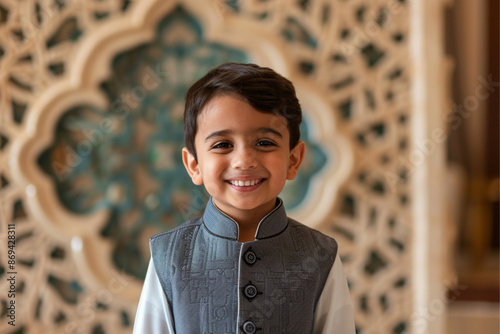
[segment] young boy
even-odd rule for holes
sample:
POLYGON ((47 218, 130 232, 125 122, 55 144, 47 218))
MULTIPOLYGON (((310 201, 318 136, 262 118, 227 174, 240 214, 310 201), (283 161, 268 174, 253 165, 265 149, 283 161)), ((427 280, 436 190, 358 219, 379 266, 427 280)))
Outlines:
POLYGON ((186 96, 184 122, 186 147, 182 151, 183 162, 194 184, 203 185, 211 196, 202 215, 174 229, 152 237, 150 243, 152 258, 149 266, 137 312, 134 333, 176 333, 180 334, 263 333, 315 333, 354 334, 354 322, 347 284, 334 240, 287 217, 282 201, 278 196, 287 181, 295 178, 303 159, 305 146, 300 138, 301 109, 291 82, 270 69, 251 64, 226 63, 212 70, 191 87, 186 96))

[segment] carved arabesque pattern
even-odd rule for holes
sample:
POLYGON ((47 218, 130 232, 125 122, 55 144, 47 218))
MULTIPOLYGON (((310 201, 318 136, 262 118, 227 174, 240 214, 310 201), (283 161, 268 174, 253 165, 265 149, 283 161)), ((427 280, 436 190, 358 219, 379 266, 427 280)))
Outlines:
MULTIPOLYGON (((409 184, 412 166, 407 161, 411 108, 408 95, 411 81, 407 37, 409 12, 405 1, 289 1, 213 1, 221 16, 240 15, 255 21, 272 33, 278 32, 286 46, 297 70, 327 92, 342 131, 350 139, 354 152, 354 165, 350 178, 343 186, 334 211, 320 229, 339 240, 356 313, 356 322, 360 333, 402 333, 408 331, 411 309, 411 230, 409 184)), ((96 288, 76 271, 70 244, 37 224, 37 220, 26 208, 25 202, 31 189, 14 182, 8 162, 13 141, 23 136, 27 128, 24 120, 33 100, 66 73, 68 62, 78 50, 78 41, 85 35, 99 28, 102 23, 125 15, 136 3, 125 1, 31 1, 19 3, 0 1, 0 217, 2 240, 6 239, 6 224, 14 221, 17 230, 18 310, 18 325, 27 333, 99 333, 130 332, 136 306, 114 297, 114 293, 127 287, 128 278, 122 275, 102 289, 96 288)), ((0 249, 0 289, 6 291, 5 271, 6 265, 5 249, 0 249)), ((3 321, 0 325, 0 332, 12 331, 3 321)))
MULTIPOLYGON (((127 1, 29 1, 24 2, 2 1, 0 5, 0 186, 0 220, 1 246, 6 245, 8 222, 16 225, 16 313, 16 327, 8 325, 6 315, 7 294, 2 294, 0 333, 107 333, 131 331, 136 306, 125 303, 114 297, 116 293, 128 287, 129 279, 122 274, 102 288, 94 288, 78 274, 70 245, 55 233, 42 228, 35 217, 26 209, 26 198, 32 193, 25 186, 14 182, 8 162, 14 141, 23 136, 27 126, 25 122, 26 115, 34 98, 64 75, 68 66, 68 60, 74 57, 80 38, 94 29, 101 21, 122 15, 129 7, 127 1)), ((8 292, 6 247, 0 250, 0 289, 8 292)))

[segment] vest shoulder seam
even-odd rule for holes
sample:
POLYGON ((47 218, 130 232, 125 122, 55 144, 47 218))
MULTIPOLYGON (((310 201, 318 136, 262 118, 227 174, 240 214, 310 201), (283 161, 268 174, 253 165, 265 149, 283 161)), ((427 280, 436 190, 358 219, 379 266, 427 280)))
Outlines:
POLYGON ((151 242, 157 239, 176 233, 183 231, 183 230, 195 228, 202 224, 202 217, 197 217, 180 225, 180 226, 174 228, 170 230, 159 233, 151 237, 150 240, 151 242))

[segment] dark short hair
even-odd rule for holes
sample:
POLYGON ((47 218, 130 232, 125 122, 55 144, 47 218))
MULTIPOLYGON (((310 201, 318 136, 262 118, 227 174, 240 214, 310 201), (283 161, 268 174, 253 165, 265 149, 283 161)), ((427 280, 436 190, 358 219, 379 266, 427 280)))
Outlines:
POLYGON ((300 124, 302 120, 302 111, 293 85, 290 81, 271 69, 253 64, 237 63, 225 63, 211 70, 207 74, 192 85, 186 95, 184 117, 184 136, 185 144, 190 153, 197 159, 196 151, 194 143, 197 130, 197 120, 198 116, 205 106, 215 97, 223 95, 234 96, 241 99, 257 110, 264 113, 270 113, 282 116, 287 120, 287 125, 290 135, 290 149, 295 147, 300 138, 300 124))

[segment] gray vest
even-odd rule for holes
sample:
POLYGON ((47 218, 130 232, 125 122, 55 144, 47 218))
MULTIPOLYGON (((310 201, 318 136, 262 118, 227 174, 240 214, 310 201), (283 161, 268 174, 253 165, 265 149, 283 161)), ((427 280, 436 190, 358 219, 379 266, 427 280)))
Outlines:
POLYGON ((150 244, 154 265, 172 312, 176 334, 267 333, 311 333, 313 329, 314 311, 337 253, 337 245, 335 240, 320 233, 287 217, 281 199, 273 211, 259 223, 255 241, 243 243, 238 242, 238 227, 236 222, 218 210, 210 198, 203 216, 187 222, 177 228, 151 237, 150 244))

